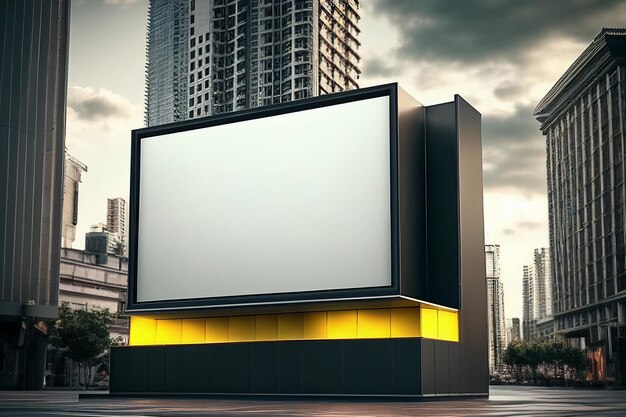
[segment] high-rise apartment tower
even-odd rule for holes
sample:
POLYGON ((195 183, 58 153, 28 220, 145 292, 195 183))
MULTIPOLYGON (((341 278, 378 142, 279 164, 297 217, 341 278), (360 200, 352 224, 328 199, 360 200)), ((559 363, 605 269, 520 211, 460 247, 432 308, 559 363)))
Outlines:
POLYGON ((126 254, 127 250, 127 242, 126 235, 127 237, 126 216, 126 202, 123 198, 117 197, 119 198, 113 198, 107 199, 107 216, 106 227, 110 233, 116 234, 122 246, 122 254, 126 254))
POLYGON ((536 248, 533 254, 533 261, 532 265, 523 265, 523 322, 524 340, 528 341, 537 339, 538 335, 537 330, 537 326, 539 322, 544 329, 553 324, 547 322, 552 318, 552 285, 550 271, 550 258, 548 248, 536 248))
POLYGON ((524 265, 523 268, 522 293, 522 305, 523 313, 522 320, 523 340, 528 341, 533 339, 534 307, 535 307, 534 298, 534 269, 533 265, 524 265))
POLYGON ((66 152, 65 155, 64 178, 63 193, 63 219, 61 247, 66 248, 71 248, 76 238, 76 229, 78 218, 78 208, 79 186, 82 174, 87 172, 87 166, 66 152))
POLYGON ((552 289, 550 271, 550 258, 548 248, 539 248, 534 250, 534 285, 535 287, 533 303, 534 301, 534 319, 541 320, 552 316, 552 289))
POLYGON ((151 0, 149 6, 149 19, 147 41, 147 60, 145 122, 148 126, 295 100, 308 97, 358 88, 359 68, 358 42, 359 1, 353 0, 151 0))
POLYGON ((626 120, 626 29, 605 28, 600 33, 568 69, 536 107, 534 113, 546 138, 550 243, 552 269, 554 321, 557 334, 575 339, 586 348, 593 363, 593 380, 611 383, 626 383, 626 259, 625 212, 626 208, 624 131, 626 120))
POLYGON ((490 374, 493 375, 499 372, 503 364, 503 354, 506 343, 506 334, 504 310, 504 299, 503 285, 500 279, 500 245, 485 245, 486 272, 488 305, 488 322, 489 344, 489 360, 490 374))

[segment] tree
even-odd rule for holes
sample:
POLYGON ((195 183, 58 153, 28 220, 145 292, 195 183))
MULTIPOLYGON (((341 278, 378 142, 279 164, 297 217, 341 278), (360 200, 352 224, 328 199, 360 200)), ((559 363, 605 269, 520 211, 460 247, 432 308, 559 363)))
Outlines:
POLYGON ((565 382, 566 368, 571 379, 583 380, 584 376, 584 372, 589 369, 589 361, 584 352, 577 348, 568 345, 563 341, 558 340, 556 341, 547 341, 542 343, 536 342, 524 342, 514 341, 507 348, 504 353, 504 362, 516 371, 518 383, 526 379, 522 371, 524 368, 531 372, 533 383, 537 383, 537 373, 549 383, 552 375, 554 383, 565 382))
POLYGON ((111 321, 111 315, 107 309, 90 311, 84 310, 73 310, 65 302, 59 310, 59 319, 55 325, 51 339, 52 345, 58 348, 65 356, 78 364, 79 370, 85 372, 86 389, 88 389, 92 379, 92 367, 100 364, 103 358, 107 353, 111 345, 108 326, 111 321))

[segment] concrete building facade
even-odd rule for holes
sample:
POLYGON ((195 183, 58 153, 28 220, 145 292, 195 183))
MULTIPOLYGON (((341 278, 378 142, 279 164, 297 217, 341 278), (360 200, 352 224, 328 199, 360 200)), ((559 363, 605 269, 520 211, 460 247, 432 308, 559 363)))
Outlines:
POLYGON ((61 246, 63 248, 71 248, 76 238, 76 227, 78 220, 78 208, 79 186, 82 174, 87 172, 87 166, 66 152, 65 157, 63 196, 63 220, 61 246))
POLYGON ((109 232, 116 234, 122 246, 122 254, 127 256, 127 234, 126 217, 127 207, 126 202, 123 198, 119 197, 117 198, 113 198, 107 199, 107 219, 106 226, 109 232))
POLYGON ((550 234, 550 251, 552 262, 553 301, 555 330, 558 335, 574 339, 587 350, 593 361, 593 377, 595 381, 610 383, 624 383, 626 374, 626 273, 625 198, 624 173, 625 169, 624 124, 626 120, 626 29, 604 28, 568 69, 536 107, 534 113, 546 138, 548 191, 550 234))
MULTIPOLYGON (((96 310, 108 309, 113 316, 109 329, 110 335, 116 345, 128 345, 129 333, 129 318, 123 314, 126 304, 128 265, 128 258, 118 256, 107 256, 103 258, 96 254, 80 250, 68 248, 62 248, 59 276, 59 305, 66 303, 71 309, 96 310)), ((59 352, 53 347, 49 345, 46 375, 46 386, 72 386, 77 387, 85 383, 84 376, 79 370, 77 364, 59 352)), ((98 369, 94 366, 93 373, 98 369)))
POLYGON ((63 0, 52 0, 43 2, 28 0, 7 0, 0 3, 0 158, 0 165, 3 171, 0 187, 0 388, 17 389, 37 389, 42 388, 48 325, 58 316, 58 276, 62 218, 63 178, 70 2, 63 0))
POLYGON ((503 354, 506 344, 506 334, 504 308, 504 295, 503 284, 500 280, 501 275, 500 270, 500 245, 485 245, 486 270, 488 313, 489 343, 489 360, 490 374, 495 375, 499 373, 503 364, 503 354))
POLYGON ((224 0, 191 0, 179 1, 151 0, 149 6, 147 54, 145 125, 152 126, 159 124, 296 100, 303 98, 358 88, 359 69, 358 40, 359 4, 357 0, 262 0, 246 1, 224 0))
POLYGON ((111 337, 124 344, 128 344, 129 326, 129 318, 123 315, 126 303, 128 267, 128 258, 119 256, 108 256, 104 262, 94 254, 82 250, 63 248, 61 252, 59 299, 59 304, 66 303, 73 309, 108 309, 115 317, 111 327, 111 337))

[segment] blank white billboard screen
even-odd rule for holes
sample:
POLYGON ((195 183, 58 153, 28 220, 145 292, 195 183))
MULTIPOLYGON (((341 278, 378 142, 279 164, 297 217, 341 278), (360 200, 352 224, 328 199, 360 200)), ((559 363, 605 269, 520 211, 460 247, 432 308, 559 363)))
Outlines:
POLYGON ((309 110, 141 139, 136 298, 138 302, 391 286, 390 141, 389 96, 384 96, 309 110))

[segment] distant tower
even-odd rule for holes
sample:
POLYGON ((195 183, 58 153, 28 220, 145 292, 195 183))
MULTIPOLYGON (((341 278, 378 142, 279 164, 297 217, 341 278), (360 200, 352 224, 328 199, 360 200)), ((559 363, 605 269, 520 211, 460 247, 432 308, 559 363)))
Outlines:
POLYGON ((62 232, 61 247, 66 248, 71 248, 76 237, 76 228, 78 217, 78 207, 79 185, 81 181, 81 175, 87 171, 87 166, 66 152, 65 157, 63 197, 63 227, 62 232))
POLYGON ((537 321, 552 316, 552 289, 550 271, 550 263, 549 248, 539 248, 534 250, 534 284, 535 288, 534 295, 534 317, 537 321))
POLYGON ((123 247, 123 252, 119 255, 126 255, 127 249, 127 242, 126 238, 127 234, 126 223, 126 202, 123 198, 117 197, 119 198, 111 198, 107 200, 107 220, 106 227, 109 232, 117 235, 123 247))
POLYGON ((488 302, 489 351, 489 357, 490 375, 498 374, 503 363, 502 361, 503 353, 506 343, 506 336, 503 293, 503 285, 500 279, 500 245, 485 245, 486 271, 488 302))
POLYGON ((522 283, 523 287, 522 298, 523 315, 522 319, 523 333, 523 340, 528 341, 534 339, 534 309, 535 305, 534 298, 534 269, 533 265, 523 265, 523 279, 522 283))
POLYGON ((510 319, 506 319, 506 347, 512 342, 521 340, 520 322, 519 318, 514 318, 510 319))

